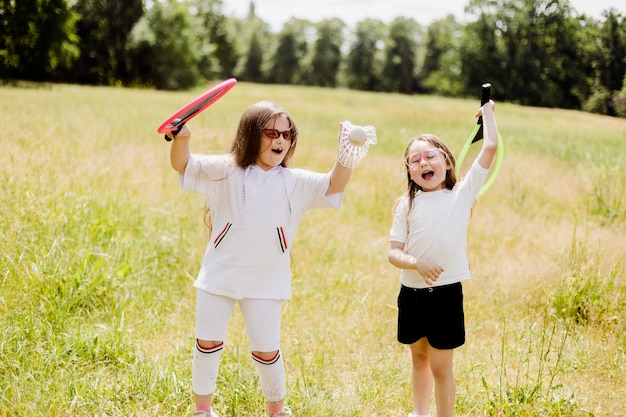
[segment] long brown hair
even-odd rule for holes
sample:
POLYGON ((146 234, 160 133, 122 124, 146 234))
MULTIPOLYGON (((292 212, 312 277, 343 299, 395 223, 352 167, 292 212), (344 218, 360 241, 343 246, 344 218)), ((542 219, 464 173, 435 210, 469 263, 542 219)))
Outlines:
MULTIPOLYGON (((452 189, 457 182, 455 170, 455 157, 444 142, 436 136, 432 134, 422 134, 423 135, 410 139, 405 150, 404 157, 404 161, 407 161, 409 149, 415 141, 424 141, 429 143, 443 152, 451 168, 447 170, 446 177, 444 184, 444 189, 452 189)), ((411 210, 414 199, 418 191, 422 191, 422 187, 420 186, 411 179, 409 166, 405 164, 407 176, 407 182, 409 201, 409 211, 411 210)))
POLYGON ((240 119, 237 130, 231 149, 231 153, 237 166, 244 168, 255 163, 259 153, 261 140, 262 130, 268 122, 278 117, 285 117, 289 122, 292 136, 290 148, 281 164, 284 167, 288 167, 296 147, 298 135, 298 129, 289 113, 282 106, 270 101, 262 101, 252 105, 246 109, 240 119))
MULTIPOLYGON (((260 148, 262 130, 268 122, 279 117, 284 117, 289 121, 292 138, 291 141, 291 146, 281 164, 284 167, 288 167, 296 147, 298 135, 298 129, 289 113, 282 106, 270 101, 262 101, 249 106, 242 115, 239 121, 237 131, 231 147, 231 153, 235 165, 244 168, 256 163, 260 148)), ((208 204, 205 206, 204 221, 209 237, 212 230, 210 210, 208 204)))

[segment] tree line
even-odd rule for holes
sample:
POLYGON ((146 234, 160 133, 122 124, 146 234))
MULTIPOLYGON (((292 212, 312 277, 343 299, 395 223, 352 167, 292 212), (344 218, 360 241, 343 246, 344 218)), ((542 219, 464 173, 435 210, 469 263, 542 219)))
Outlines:
POLYGON ((222 0, 0 0, 0 79, 7 81, 20 80, 154 88, 172 90, 187 89, 209 81, 233 77, 243 81, 329 87, 408 94, 431 94, 454 97, 476 97, 478 87, 485 81, 491 82, 499 100, 525 105, 574 109, 626 118, 626 18, 613 9, 605 11, 602 19, 595 19, 575 11, 567 0, 469 0, 462 23, 452 15, 423 26, 411 18, 399 17, 387 24, 375 19, 364 19, 351 28, 338 17, 317 22, 292 18, 277 32, 256 15, 254 0, 250 2, 249 14, 242 19, 225 15, 222 0))

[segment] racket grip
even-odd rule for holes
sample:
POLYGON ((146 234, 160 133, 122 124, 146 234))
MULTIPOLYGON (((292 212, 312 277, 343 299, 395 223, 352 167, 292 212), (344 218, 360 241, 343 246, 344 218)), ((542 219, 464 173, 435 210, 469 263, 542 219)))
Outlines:
MULTIPOLYGON (((491 93, 491 84, 489 83, 484 83, 483 85, 482 83, 481 100, 481 107, 485 104, 489 102, 491 93)), ((482 116, 479 116, 477 123, 478 124, 482 126, 482 116)))
MULTIPOLYGON (((180 132, 185 123, 183 122, 176 128, 177 129, 170 132, 171 133, 172 133, 174 137, 180 132)), ((170 141, 173 139, 166 134, 165 133, 164 138, 165 140, 169 142, 170 141)))
POLYGON ((489 102, 491 93, 491 84, 489 83, 482 84, 481 102, 481 106, 489 102))
MULTIPOLYGON (((489 83, 482 84, 481 99, 481 108, 485 104, 489 102, 491 93, 491 84, 489 83)), ((475 143, 483 138, 483 122, 482 115, 477 119, 477 124, 479 128, 471 143, 475 143)))

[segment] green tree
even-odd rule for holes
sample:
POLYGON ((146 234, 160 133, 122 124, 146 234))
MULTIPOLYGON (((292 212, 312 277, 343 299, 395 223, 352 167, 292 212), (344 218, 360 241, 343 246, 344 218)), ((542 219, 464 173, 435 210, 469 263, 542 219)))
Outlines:
POLYGON ((264 80, 263 72, 262 68, 263 64, 263 47, 259 38, 259 36, 256 32, 252 34, 249 45, 248 52, 245 62, 244 68, 241 77, 244 80, 252 82, 263 82, 264 80))
POLYGON ((343 31, 345 28, 345 23, 339 19, 326 19, 320 22, 317 26, 317 37, 314 43, 311 65, 311 71, 308 75, 308 79, 311 85, 326 87, 335 87, 337 83, 338 70, 342 61, 342 54, 341 50, 344 38, 343 31))
POLYGON ((78 38, 74 33, 75 29, 76 17, 68 5, 66 0, 0 0, 0 78, 13 79, 25 79, 35 81, 57 80, 56 74, 57 70, 70 67, 79 54, 78 47, 78 38))
POLYGON ((308 49, 308 45, 302 29, 308 26, 309 22, 298 19, 290 19, 283 27, 278 36, 278 44, 272 57, 267 77, 267 81, 271 83, 284 84, 293 84, 297 81, 301 68, 302 61, 306 55, 308 49))
POLYGON ((72 9, 81 17, 77 23, 77 33, 80 38, 80 56, 70 72, 66 75, 69 81, 89 84, 114 85, 120 82, 127 83, 131 77, 131 71, 126 50, 129 35, 134 25, 144 14, 143 2, 139 0, 78 0, 72 9))
POLYGON ((385 26, 381 21, 372 19, 367 19, 357 23, 355 31, 355 38, 346 57, 346 82, 348 87, 354 89, 370 91, 380 91, 382 88, 380 81, 382 70, 382 46, 385 26))
POLYGON ((425 44, 424 60, 419 75, 423 89, 426 93, 448 96, 460 96, 463 92, 463 86, 461 76, 462 69, 460 58, 460 41, 463 27, 452 14, 442 19, 435 21, 428 26, 425 44))
POLYGON ((416 92, 417 88, 416 74, 417 68, 417 52, 422 40, 422 28, 414 19, 400 17, 393 20, 390 25, 388 36, 385 42, 385 59, 383 71, 383 81, 386 91, 396 92, 410 94, 416 92))
POLYGON ((239 59, 235 40, 236 32, 230 28, 229 19, 223 14, 223 0, 193 0, 193 8, 199 19, 199 26, 197 30, 197 34, 202 40, 202 58, 201 69, 205 78, 210 79, 217 77, 222 78, 226 78, 232 76, 239 59))
POLYGON ((189 88, 199 84, 203 80, 199 67, 201 60, 199 40, 196 35, 194 21, 187 8, 186 4, 173 0, 169 0, 165 2, 155 2, 133 29, 130 36, 128 49, 132 63, 134 83, 154 86, 159 89, 175 90, 189 88))
MULTIPOLYGON (((610 92, 612 96, 617 96, 622 89, 626 70, 626 19, 612 9, 605 13, 606 19, 601 27, 599 41, 600 45, 600 59, 594 62, 597 73, 598 84, 610 92)), ((619 113, 613 104, 618 102, 612 99, 608 105, 608 114, 613 115, 622 113, 621 109, 619 113)))
POLYGON ((461 66, 460 78, 464 95, 475 97, 477 88, 485 82, 491 82, 494 86, 500 100, 510 100, 512 96, 506 96, 508 85, 507 79, 511 74, 503 72, 507 65, 505 49, 501 35, 502 29, 502 22, 498 22, 496 14, 497 8, 502 5, 493 5, 488 1, 472 1, 467 9, 469 17, 475 19, 464 25, 460 40, 459 55, 459 62, 461 66))
POLYGON ((85 84, 95 84, 114 85, 119 82, 126 83, 130 78, 130 64, 127 60, 126 47, 131 30, 144 13, 142 0, 78 0, 73 8, 81 17, 77 24, 77 33, 80 38, 80 56, 71 73, 73 81, 85 84))
POLYGON ((580 106, 577 84, 585 82, 586 75, 580 52, 578 31, 580 27, 580 20, 574 17, 568 2, 564 0, 475 0, 470 4, 469 11, 478 17, 476 21, 466 25, 461 45, 462 74, 467 94, 485 81, 490 81, 496 86, 499 99, 514 101, 526 105, 575 108, 580 106))

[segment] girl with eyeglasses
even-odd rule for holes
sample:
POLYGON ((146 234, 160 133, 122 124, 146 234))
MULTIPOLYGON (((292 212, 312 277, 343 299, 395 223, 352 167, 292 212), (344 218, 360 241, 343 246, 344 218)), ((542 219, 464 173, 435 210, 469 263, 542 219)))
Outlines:
POLYGON ((413 412, 408 417, 429 417, 430 400, 434 384, 437 417, 449 417, 453 415, 456 391, 453 370, 453 350, 465 343, 462 281, 471 279, 467 255, 466 232, 472 206, 487 177, 497 149, 498 139, 493 100, 481 106, 476 116, 483 116, 484 141, 482 148, 464 178, 458 181, 455 174, 455 158, 443 141, 431 134, 425 134, 410 140, 404 155, 407 177, 407 192, 396 201, 387 260, 401 270, 401 286, 398 298, 398 319, 397 338, 400 343, 409 345, 412 361, 413 412))
MULTIPOLYGON (((180 173, 182 189, 198 192, 206 196, 211 235, 196 281, 196 338, 192 366, 192 382, 195 399, 195 416, 216 417, 211 405, 216 386, 220 356, 225 345, 228 324, 234 305, 238 304, 244 320, 253 362, 257 368, 269 416, 291 416, 284 406, 286 391, 284 364, 280 349, 281 303, 291 298, 290 251, 298 225, 305 211, 314 208, 336 208, 341 206, 345 189, 357 160, 335 164, 329 173, 320 173, 289 167, 299 136, 297 126, 287 111, 273 102, 263 101, 250 106, 241 117, 229 154, 215 155, 192 154, 190 150, 191 131, 185 125, 173 138, 170 156, 172 167, 180 173)), ((340 147, 347 139, 340 133, 340 147)))

